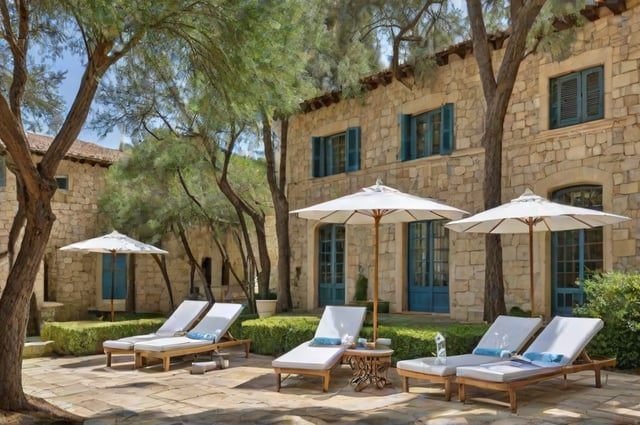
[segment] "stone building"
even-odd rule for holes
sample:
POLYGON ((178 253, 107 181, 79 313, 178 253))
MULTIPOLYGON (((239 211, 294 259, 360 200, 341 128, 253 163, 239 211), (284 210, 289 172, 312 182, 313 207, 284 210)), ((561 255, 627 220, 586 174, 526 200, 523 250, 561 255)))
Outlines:
MULTIPOLYGON (((106 297, 103 289, 110 283, 110 269, 103 266, 103 261, 110 261, 110 255, 59 251, 59 248, 71 243, 98 236, 112 231, 104 217, 98 215, 98 197, 104 191, 105 174, 109 166, 123 156, 122 152, 78 140, 73 145, 61 163, 56 178, 60 187, 54 197, 52 205, 56 218, 48 245, 34 289, 34 295, 41 313, 57 320, 73 320, 89 317, 93 311, 110 311, 110 295, 106 297)), ((150 256, 121 255, 118 260, 125 266, 116 275, 125 295, 116 297, 115 304, 116 312, 124 310, 128 300, 136 312, 168 312, 171 308, 166 287, 157 265, 150 256), (136 292, 128 291, 133 286, 136 292)), ((223 260, 212 238, 206 229, 190 229, 188 233, 194 257, 201 261, 208 273, 216 299, 239 300, 243 298, 241 289, 228 279, 229 274, 223 271, 223 260)), ((202 289, 202 282, 196 277, 192 282, 190 268, 183 248, 179 241, 168 238, 160 246, 168 251, 167 262, 175 303, 195 296, 192 287, 202 289)), ((0 248, 6 250, 9 232, 17 209, 15 178, 6 168, 4 158, 0 155, 0 248)), ((36 161, 48 148, 52 141, 51 137, 28 133, 31 151, 36 161)), ((0 260, 0 292, 6 281, 8 272, 8 259, 4 255, 0 260)), ((234 263, 239 261, 239 253, 232 253, 234 263)), ((201 289, 198 296, 204 296, 201 289)), ((118 287, 113 293, 118 294, 118 287)))
MULTIPOLYGON (((534 235, 535 261, 534 265, 536 314, 571 314, 571 307, 584 299, 580 282, 594 270, 639 269, 638 249, 640 194, 640 1, 598 3, 584 11, 589 20, 583 27, 571 29, 576 35, 567 59, 555 62, 547 53, 527 56, 520 69, 504 125, 502 202, 518 197, 528 188, 548 199, 628 216, 631 220, 604 228, 534 235)), ((357 191, 382 179, 385 184, 419 196, 432 198, 475 214, 483 210, 483 183, 484 153, 480 142, 486 108, 475 58, 469 41, 436 54, 438 67, 423 81, 414 77, 409 66, 404 68, 408 85, 393 79, 389 71, 363 78, 364 94, 356 99, 342 99, 339 93, 331 93, 303 102, 303 112, 292 118, 289 125, 289 197, 291 209, 301 208, 357 191)), ((484 289, 484 235, 460 234, 446 230, 441 222, 419 222, 380 227, 380 299, 391 302, 391 311, 443 313, 457 320, 482 321, 484 289)), ((290 225, 292 248, 292 291, 297 307, 306 309, 351 302, 359 272, 371 278, 373 271, 373 232, 371 226, 330 225, 293 218, 290 225)), ((529 310, 528 239, 527 235, 502 235, 506 309, 516 306, 529 310)), ((492 39, 494 63, 500 63, 509 36, 499 34, 492 39)))

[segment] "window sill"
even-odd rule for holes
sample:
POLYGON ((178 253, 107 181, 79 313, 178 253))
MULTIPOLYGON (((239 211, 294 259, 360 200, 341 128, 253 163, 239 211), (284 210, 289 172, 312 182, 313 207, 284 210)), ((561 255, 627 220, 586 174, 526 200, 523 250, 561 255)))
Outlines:
POLYGON ((604 118, 606 119, 597 120, 554 129, 548 129, 540 131, 534 138, 536 142, 542 139, 557 138, 564 138, 578 135, 589 134, 614 128, 618 120, 604 118))

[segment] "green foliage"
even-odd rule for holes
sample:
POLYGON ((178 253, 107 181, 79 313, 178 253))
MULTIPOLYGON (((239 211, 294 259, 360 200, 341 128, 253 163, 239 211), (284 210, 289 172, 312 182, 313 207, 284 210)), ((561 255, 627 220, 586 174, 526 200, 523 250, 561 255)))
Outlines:
MULTIPOLYGON (((490 325, 483 324, 427 324, 423 326, 407 326, 400 323, 392 325, 381 325, 378 329, 378 336, 392 339, 393 361, 429 356, 436 352, 435 337, 439 331, 446 337, 447 355, 463 354, 468 353, 475 347, 490 325)), ((252 338, 252 351, 259 354, 272 355, 277 356, 290 350, 300 344, 313 338, 319 321, 319 317, 307 316, 284 316, 280 315, 267 318, 243 321, 241 333, 242 338, 252 338)), ((372 339, 372 330, 371 326, 365 326, 358 337, 372 339)))
POLYGON ((513 306, 509 311, 509 315, 519 317, 529 317, 531 316, 530 311, 526 311, 521 308, 518 306, 513 306))
POLYGON ((116 339, 128 336, 145 334, 155 332, 166 319, 162 318, 112 322, 88 322, 84 321, 78 322, 44 322, 41 329, 41 339, 54 341, 53 351, 59 354, 84 355, 103 353, 102 343, 106 340, 116 339))
POLYGON ((589 353, 592 355, 617 358, 617 367, 624 369, 636 368, 640 367, 640 274, 636 272, 625 272, 615 271, 596 275, 584 282, 584 288, 587 301, 582 307, 575 308, 574 312, 577 316, 590 317, 599 317, 605 322, 605 326, 594 338, 589 346, 589 353))
POLYGON ((312 316, 293 316, 289 317, 280 315, 270 317, 244 321, 242 324, 241 338, 248 338, 252 340, 252 352, 259 354, 273 355, 276 356, 292 349, 301 343, 312 339, 319 322, 319 318, 312 316))
POLYGON ((368 298, 368 278, 361 272, 360 272, 357 279, 354 300, 359 301, 366 301, 368 298))

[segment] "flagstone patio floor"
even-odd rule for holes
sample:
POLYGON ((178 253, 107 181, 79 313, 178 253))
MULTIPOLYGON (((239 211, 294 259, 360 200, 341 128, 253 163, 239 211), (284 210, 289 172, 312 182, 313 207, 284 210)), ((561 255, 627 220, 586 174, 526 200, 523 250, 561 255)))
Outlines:
MULTIPOLYGON (((230 368, 191 375, 191 362, 186 361, 173 363, 169 372, 163 372, 159 364, 134 371, 133 356, 114 356, 113 367, 105 367, 105 355, 74 357, 45 357, 23 360, 23 385, 26 393, 43 398, 56 405, 85 418, 88 425, 119 424, 325 424, 351 423, 368 424, 423 424, 427 425, 464 424, 522 425, 529 424, 640 424, 640 375, 603 371, 603 388, 594 388, 593 373, 583 372, 569 376, 566 389, 560 377, 518 391, 518 414, 511 414, 508 408, 476 399, 461 403, 456 398, 446 403, 442 385, 414 381, 408 393, 402 391, 401 380, 393 367, 388 373, 392 384, 379 391, 373 385, 357 393, 350 384, 351 370, 346 364, 334 371, 329 391, 323 394, 320 378, 292 376, 283 381, 281 392, 275 392, 275 377, 269 356, 252 355, 246 360, 239 351, 230 354, 230 368)), ((470 389, 469 397, 505 399, 502 394, 470 389)))

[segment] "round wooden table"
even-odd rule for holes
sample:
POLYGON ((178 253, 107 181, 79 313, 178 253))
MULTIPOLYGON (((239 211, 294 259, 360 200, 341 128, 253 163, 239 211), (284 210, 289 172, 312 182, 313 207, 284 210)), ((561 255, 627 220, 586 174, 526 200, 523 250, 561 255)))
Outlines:
POLYGON ((371 384, 375 384, 379 390, 390 384, 386 374, 391 363, 391 357, 394 351, 391 349, 347 349, 343 355, 345 362, 349 364, 353 371, 353 377, 350 383, 355 386, 354 391, 361 391, 371 384))

